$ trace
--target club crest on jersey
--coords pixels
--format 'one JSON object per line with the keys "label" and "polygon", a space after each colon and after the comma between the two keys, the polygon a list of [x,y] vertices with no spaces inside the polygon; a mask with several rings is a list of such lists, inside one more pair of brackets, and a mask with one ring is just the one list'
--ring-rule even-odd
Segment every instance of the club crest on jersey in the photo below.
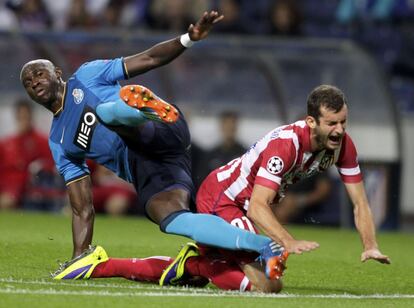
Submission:
{"label": "club crest on jersey", "polygon": [[321,171],[323,171],[327,169],[334,164],[334,152],[332,151],[326,151],[325,155],[322,157],[319,168],[320,166]]}
{"label": "club crest on jersey", "polygon": [[75,136],[73,141],[75,145],[82,149],[82,150],[89,151],[94,130],[98,122],[95,114],[94,113],[92,108],[86,106],[83,111],[79,121]]}
{"label": "club crest on jersey", "polygon": [[274,156],[270,158],[267,163],[267,171],[274,175],[278,174],[283,170],[284,164],[283,160],[279,157],[278,156]]}
{"label": "club crest on jersey", "polygon": [[84,97],[84,93],[82,89],[76,88],[74,90],[73,88],[72,94],[74,98],[74,100],[76,104],[80,104],[82,101]]}

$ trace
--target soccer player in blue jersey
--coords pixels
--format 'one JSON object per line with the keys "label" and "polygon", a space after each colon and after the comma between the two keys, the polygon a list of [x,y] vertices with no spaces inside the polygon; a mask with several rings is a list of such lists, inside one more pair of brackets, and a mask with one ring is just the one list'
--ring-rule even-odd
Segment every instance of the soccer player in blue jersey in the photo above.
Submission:
{"label": "soccer player in blue jersey", "polygon": [[[190,144],[190,134],[183,115],[175,107],[164,102],[149,91],[132,85],[128,95],[139,97],[145,101],[151,100],[162,104],[164,109],[170,115],[151,113],[147,108],[133,108],[134,103],[119,95],[121,87],[117,81],[131,78],[166,64],[176,58],[195,42],[205,38],[213,26],[223,18],[216,11],[205,12],[198,22],[190,26],[187,33],[177,38],[160,43],[140,53],[131,56],[109,60],[97,60],[83,64],[65,83],[62,78],[62,71],[48,60],[36,60],[26,63],[21,70],[21,81],[28,95],[37,103],[45,107],[53,113],[53,121],[49,138],[50,147],[58,170],[65,179],[72,209],[73,258],[79,256],[92,242],[94,219],[94,212],[89,171],[85,159],[91,159],[113,171],[122,178],[134,184],[140,200],[140,205],[144,206],[147,216],[158,225],[163,232],[189,237],[200,243],[230,249],[242,249],[259,252],[266,262],[279,275],[270,278],[280,278],[281,263],[285,261],[282,247],[276,245],[267,237],[251,233],[232,226],[217,216],[206,214],[195,214],[189,211],[189,204],[194,201],[194,188],[191,178],[189,150]],[[303,250],[308,251],[317,247],[317,243],[302,241]]]}

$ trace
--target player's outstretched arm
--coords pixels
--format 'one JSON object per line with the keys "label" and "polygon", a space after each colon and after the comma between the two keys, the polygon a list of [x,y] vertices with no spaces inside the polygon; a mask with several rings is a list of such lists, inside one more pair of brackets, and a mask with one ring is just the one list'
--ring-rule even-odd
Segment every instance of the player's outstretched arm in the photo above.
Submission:
{"label": "player's outstretched arm", "polygon": [[68,185],[68,190],[70,202],[72,210],[72,225],[73,247],[73,253],[72,258],[73,258],[81,254],[91,244],[93,233],[94,216],[95,215],[92,198],[92,188],[90,176],[87,176]]}
{"label": "player's outstretched arm", "polygon": [[360,235],[363,244],[364,250],[361,256],[361,261],[365,262],[367,260],[372,259],[384,264],[390,264],[390,258],[379,251],[375,233],[375,227],[363,183],[362,181],[358,183],[345,183],[346,188],[354,207],[354,214],[355,224]]}
{"label": "player's outstretched arm", "polygon": [[248,217],[253,220],[255,224],[259,226],[265,233],[268,236],[273,240],[284,247],[289,253],[300,254],[304,252],[313,250],[319,247],[318,243],[312,241],[298,240],[294,239],[289,233],[279,222],[271,209],[271,205],[275,197],[277,192],[269,188],[257,184],[254,185],[247,214]]}
{"label": "player's outstretched arm", "polygon": [[130,78],[166,64],[178,57],[186,48],[191,46],[193,42],[201,40],[205,38],[215,24],[223,19],[223,15],[220,16],[215,10],[210,12],[205,12],[195,25],[191,24],[188,29],[188,33],[174,39],[162,42],[138,54],[126,57],[124,60],[127,73]]}

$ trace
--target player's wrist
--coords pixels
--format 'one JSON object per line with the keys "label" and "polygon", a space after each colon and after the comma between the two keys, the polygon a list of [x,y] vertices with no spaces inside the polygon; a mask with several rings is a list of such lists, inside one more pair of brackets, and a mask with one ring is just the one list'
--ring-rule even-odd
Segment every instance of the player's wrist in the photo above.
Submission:
{"label": "player's wrist", "polygon": [[192,41],[189,35],[189,33],[186,33],[180,36],[180,42],[185,48],[189,48],[194,45],[195,41]]}
{"label": "player's wrist", "polygon": [[372,245],[368,246],[365,246],[364,248],[364,252],[371,251],[379,251],[378,246],[376,245]]}
{"label": "player's wrist", "polygon": [[296,243],[296,241],[293,237],[289,236],[285,236],[287,237],[280,237],[280,238],[278,243],[280,244],[288,250]]}

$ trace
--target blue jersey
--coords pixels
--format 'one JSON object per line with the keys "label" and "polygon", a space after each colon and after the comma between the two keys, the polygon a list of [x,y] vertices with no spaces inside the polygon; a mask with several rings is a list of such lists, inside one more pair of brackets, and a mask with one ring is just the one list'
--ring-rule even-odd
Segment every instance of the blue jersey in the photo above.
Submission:
{"label": "blue jersey", "polygon": [[83,64],[70,78],[66,84],[62,107],[54,116],[49,137],[49,145],[58,170],[68,184],[88,175],[89,171],[85,159],[91,159],[113,171],[120,177],[131,182],[131,176],[128,166],[128,152],[125,143],[117,134],[106,127],[99,122],[95,112],[97,105],[118,100],[120,87],[118,80],[125,80],[127,76],[122,58],[111,60],[98,60]]}

